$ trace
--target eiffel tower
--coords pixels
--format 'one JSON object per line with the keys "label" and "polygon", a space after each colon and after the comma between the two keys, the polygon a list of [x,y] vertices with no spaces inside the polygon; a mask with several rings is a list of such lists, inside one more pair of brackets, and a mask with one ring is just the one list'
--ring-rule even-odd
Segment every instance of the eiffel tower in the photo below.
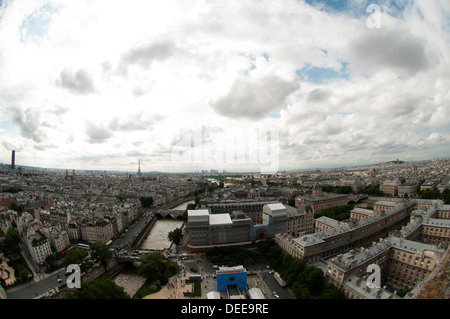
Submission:
{"label": "eiffel tower", "polygon": [[142,175],[140,167],[140,160],[139,163],[137,175],[140,176]]}

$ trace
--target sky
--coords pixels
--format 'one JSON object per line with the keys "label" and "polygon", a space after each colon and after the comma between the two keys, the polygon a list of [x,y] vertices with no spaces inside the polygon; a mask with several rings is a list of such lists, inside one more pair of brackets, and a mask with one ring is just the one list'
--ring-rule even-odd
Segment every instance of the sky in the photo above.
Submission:
{"label": "sky", "polygon": [[16,150],[16,165],[82,170],[115,170],[137,172],[139,160],[142,171],[184,172],[202,170],[270,172],[285,170],[365,165],[398,159],[411,161],[450,156],[450,1],[362,0],[335,1],[301,0],[202,0],[136,1],[40,0],[0,0],[0,163],[11,164],[11,150]]}

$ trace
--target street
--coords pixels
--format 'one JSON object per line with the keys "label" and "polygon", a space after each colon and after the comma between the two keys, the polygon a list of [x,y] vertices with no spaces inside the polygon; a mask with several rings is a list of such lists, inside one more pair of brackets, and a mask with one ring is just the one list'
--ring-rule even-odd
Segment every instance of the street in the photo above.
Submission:
{"label": "street", "polygon": [[[36,297],[40,294],[45,292],[64,283],[66,279],[65,273],[65,269],[61,269],[57,271],[38,281],[37,282],[33,280],[27,283],[18,286],[12,287],[6,290],[7,297],[10,299],[31,299]],[[62,279],[62,283],[58,283],[58,278]]]}

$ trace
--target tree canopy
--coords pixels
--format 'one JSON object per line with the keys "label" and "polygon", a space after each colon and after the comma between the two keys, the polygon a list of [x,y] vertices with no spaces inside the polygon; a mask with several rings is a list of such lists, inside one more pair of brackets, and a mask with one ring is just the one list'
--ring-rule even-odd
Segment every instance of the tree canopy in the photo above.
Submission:
{"label": "tree canopy", "polygon": [[86,251],[77,249],[73,249],[68,251],[67,251],[62,261],[62,265],[65,269],[66,268],[71,264],[75,264],[80,265],[80,268],[82,272],[86,272],[92,265],[93,264],[85,259],[88,255]]}
{"label": "tree canopy", "polygon": [[314,266],[308,266],[304,260],[293,257],[291,255],[284,253],[274,240],[270,239],[260,242],[258,245],[258,250],[264,257],[268,261],[270,266],[279,273],[288,286],[292,289],[295,297],[299,299],[345,299],[345,293],[331,284],[326,283],[323,271],[321,269]]}
{"label": "tree canopy", "polygon": [[130,296],[125,292],[123,288],[114,283],[114,281],[106,277],[102,277],[92,281],[81,282],[81,288],[77,289],[72,293],[66,295],[65,299],[130,299]]}
{"label": "tree canopy", "polygon": [[151,197],[140,197],[140,201],[143,207],[146,208],[151,207],[153,204],[153,198]]}
{"label": "tree canopy", "polygon": [[168,240],[177,245],[179,245],[181,241],[183,236],[181,228],[177,228],[172,231],[168,233]]}
{"label": "tree canopy", "polygon": [[175,263],[165,261],[163,256],[159,253],[152,253],[145,256],[142,260],[138,270],[138,274],[143,277],[147,278],[148,282],[152,283],[158,280],[160,281],[160,284],[165,284],[168,280],[168,278],[174,275],[178,270],[178,265]]}
{"label": "tree canopy", "polygon": [[112,253],[109,249],[109,248],[105,243],[101,242],[96,242],[91,245],[90,250],[91,248],[91,256],[97,260],[99,260],[104,267],[106,268],[106,266],[109,260],[113,257]]}

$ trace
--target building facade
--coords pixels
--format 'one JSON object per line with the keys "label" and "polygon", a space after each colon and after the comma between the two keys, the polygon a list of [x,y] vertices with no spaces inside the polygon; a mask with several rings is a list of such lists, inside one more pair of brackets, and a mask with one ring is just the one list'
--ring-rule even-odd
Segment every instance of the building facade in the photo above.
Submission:
{"label": "building facade", "polygon": [[378,214],[372,218],[368,218],[354,223],[340,223],[337,227],[316,233],[294,238],[288,234],[277,235],[275,239],[279,246],[287,252],[292,254],[296,257],[301,258],[308,262],[316,261],[341,252],[350,250],[354,247],[363,246],[381,237],[387,236],[390,231],[406,223],[409,219],[409,214],[413,209],[414,205],[411,203],[397,206],[386,212]]}
{"label": "building facade", "polygon": [[235,211],[231,213],[220,213],[212,214],[210,209],[188,210],[187,230],[189,245],[190,249],[200,249],[207,246],[233,244],[247,242],[251,242],[255,240],[273,237],[276,233],[283,233],[287,231],[287,209],[282,203],[268,204],[263,206],[262,219],[262,224],[256,224],[243,211]]}
{"label": "building facade", "polygon": [[368,297],[346,289],[345,284],[349,277],[358,278],[365,280],[372,272],[368,270],[370,265],[376,264],[380,267],[381,273],[380,281],[381,285],[378,287],[365,287],[366,294],[371,289],[378,292],[382,292],[381,286],[387,285],[393,289],[398,290],[408,289],[410,291],[414,289],[418,283],[427,279],[441,259],[445,251],[434,246],[404,239],[391,236],[373,243],[370,247],[352,250],[345,254],[339,255],[326,261],[326,277],[327,281],[344,290],[348,296],[352,293],[351,298],[366,298]]}
{"label": "building facade", "polygon": [[29,227],[26,234],[25,241],[28,250],[33,260],[37,265],[41,265],[45,263],[46,258],[52,253],[50,243],[47,237],[42,233],[38,230],[37,232],[33,227]]}
{"label": "building facade", "polygon": [[295,199],[295,206],[299,207],[298,206],[302,204],[308,205],[311,207],[314,214],[326,209],[334,207],[346,205],[348,202],[348,195],[340,195],[332,193],[326,193],[322,192],[320,185],[315,184],[312,190],[312,196],[297,196]]}

